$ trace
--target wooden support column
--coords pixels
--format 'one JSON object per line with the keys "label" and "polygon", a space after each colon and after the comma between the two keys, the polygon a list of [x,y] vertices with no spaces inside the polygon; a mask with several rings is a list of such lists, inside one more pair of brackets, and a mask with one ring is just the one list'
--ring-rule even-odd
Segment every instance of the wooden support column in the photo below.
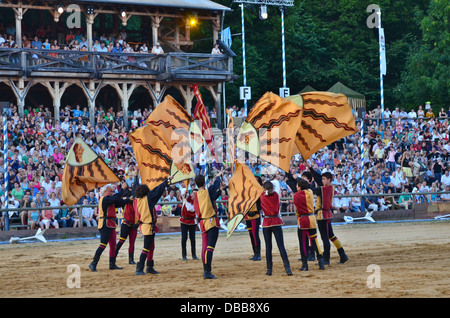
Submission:
{"label": "wooden support column", "polygon": [[160,24],[163,18],[163,17],[162,17],[158,15],[154,16],[151,16],[152,26],[152,36],[153,46],[159,41],[158,36],[159,38],[159,30]]}
{"label": "wooden support column", "polygon": [[161,103],[165,92],[167,88],[167,85],[164,85],[161,89],[161,86],[159,82],[157,82],[153,84],[151,84],[147,81],[146,80],[146,84],[153,102],[154,107],[155,107]]}
{"label": "wooden support column", "polygon": [[[13,8],[13,9],[15,13],[15,17],[16,37],[16,42],[19,48],[22,48],[23,43],[22,42],[22,22],[23,16],[28,9],[24,9],[20,7],[18,8]],[[20,0],[20,4],[22,3]]]}
{"label": "wooden support column", "polygon": [[29,82],[25,82],[22,77],[16,82],[15,82],[9,78],[8,79],[8,83],[13,90],[14,93],[17,99],[18,109],[20,118],[24,116],[25,99],[33,81],[32,78]]}
{"label": "wooden support column", "polygon": [[60,116],[59,118],[60,113],[61,99],[64,92],[69,85],[69,83],[68,82],[64,82],[62,86],[60,86],[60,82],[56,81],[52,83],[53,82],[46,82],[48,81],[42,83],[46,86],[51,96],[52,96],[54,108],[54,114],[55,122],[59,122],[60,120]]}
{"label": "wooden support column", "polygon": [[222,124],[221,105],[221,84],[219,84],[217,85],[217,89],[216,91],[214,86],[211,86],[213,85],[207,87],[207,88],[210,92],[215,102],[216,112],[216,114],[217,128],[222,129]]}
{"label": "wooden support column", "polygon": [[192,114],[192,101],[194,97],[195,96],[193,91],[190,86],[191,85],[184,85],[186,87],[183,87],[183,85],[180,85],[178,87],[185,101],[185,108],[190,115]]}
{"label": "wooden support column", "polygon": [[113,83],[114,87],[116,90],[121,100],[123,112],[124,124],[127,129],[128,127],[128,114],[129,98],[136,87],[135,83],[131,84],[123,83]]}
{"label": "wooden support column", "polygon": [[221,28],[220,17],[218,16],[217,18],[211,21],[212,22],[213,40],[213,46],[216,43],[219,38],[219,32]]}
{"label": "wooden support column", "polygon": [[94,22],[94,15],[92,14],[86,14],[86,21],[87,33],[88,51],[92,51],[92,44],[93,40],[92,33],[92,26]]}
{"label": "wooden support column", "polygon": [[86,85],[81,79],[80,81],[81,85],[86,96],[88,101],[89,107],[90,121],[93,126],[95,125],[95,112],[94,114],[95,102],[96,98],[103,83],[103,79],[100,83],[95,83],[93,80],[89,81],[87,87]]}

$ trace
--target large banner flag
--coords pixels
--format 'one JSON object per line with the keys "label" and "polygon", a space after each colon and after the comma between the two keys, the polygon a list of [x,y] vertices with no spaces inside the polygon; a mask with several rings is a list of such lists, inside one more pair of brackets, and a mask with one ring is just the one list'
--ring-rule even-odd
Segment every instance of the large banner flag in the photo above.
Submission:
{"label": "large banner flag", "polygon": [[212,132],[210,119],[205,106],[200,92],[197,84],[193,84],[195,85],[190,85],[197,100],[197,103],[194,109],[193,115],[194,119],[201,121],[201,129],[203,137],[206,143],[212,154],[215,158],[218,163],[216,152],[213,145],[214,141],[213,133]]}
{"label": "large banner flag", "polygon": [[97,154],[80,138],[78,138],[70,149],[65,162],[62,179],[62,201],[67,205],[74,205],[88,192],[108,184],[113,183],[120,182],[120,180],[117,176]]}
{"label": "large banner flag", "polygon": [[314,91],[316,92],[308,92],[297,95],[293,95],[286,98],[298,104],[302,109],[301,122],[296,132],[295,142],[297,146],[297,151],[293,154],[300,153],[305,160],[309,159],[311,156],[319,150],[340,139],[353,134],[357,132],[354,115],[345,95],[326,92]]}
{"label": "large banner flag", "polygon": [[175,183],[195,177],[192,162],[192,150],[191,146],[192,140],[198,141],[200,138],[197,134],[198,129],[193,119],[187,112],[172,96],[168,95],[152,112],[146,120],[146,126],[137,129],[129,135],[141,174],[142,182],[146,184],[152,189],[167,178],[170,174],[174,177],[171,182]]}
{"label": "large banner flag", "polygon": [[240,128],[236,143],[237,147],[250,153],[289,173],[291,158],[296,152],[296,145],[295,143],[296,133],[301,123],[301,107],[292,101],[283,98],[271,92],[266,92],[255,104]]}
{"label": "large banner flag", "polygon": [[228,238],[244,218],[250,209],[257,201],[264,190],[247,165],[243,163],[236,163],[235,171],[233,175],[229,180],[228,212],[227,235]]}
{"label": "large banner flag", "polygon": [[141,127],[135,130],[128,135],[131,142],[136,161],[138,165],[142,183],[147,185],[151,190],[167,179],[171,173],[171,169],[172,159],[171,154],[172,148],[165,136],[159,129],[159,127],[149,123],[147,126]]}

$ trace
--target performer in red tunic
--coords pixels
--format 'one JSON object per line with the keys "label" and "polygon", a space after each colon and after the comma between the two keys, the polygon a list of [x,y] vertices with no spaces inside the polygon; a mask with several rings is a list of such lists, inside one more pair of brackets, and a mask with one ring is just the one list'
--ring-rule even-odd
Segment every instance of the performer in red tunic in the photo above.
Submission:
{"label": "performer in red tunic", "polygon": [[95,253],[93,260],[88,267],[94,272],[97,271],[96,267],[101,256],[101,255],[108,244],[110,245],[110,254],[109,269],[122,269],[115,264],[116,260],[116,256],[115,252],[116,248],[116,229],[117,225],[116,220],[117,219],[116,212],[116,208],[125,206],[125,205],[133,202],[131,198],[125,199],[123,198],[125,191],[128,187],[126,183],[122,182],[120,191],[115,194],[111,185],[108,185],[102,188],[102,197],[100,198],[98,207],[99,211],[99,218],[98,227],[100,234],[100,244]]}
{"label": "performer in red tunic", "polygon": [[[134,209],[133,204],[127,204],[123,210],[123,218],[120,229],[119,240],[116,246],[115,257],[117,258],[119,252],[122,246],[129,236],[129,249],[128,247],[129,264],[135,265],[134,257],[135,243],[137,235],[137,230],[139,223]],[[136,175],[133,188],[133,193],[128,191],[124,196],[134,196],[134,191],[136,187],[138,179]]]}
{"label": "performer in red tunic", "polygon": [[200,228],[202,235],[202,258],[204,269],[203,277],[206,279],[214,279],[217,277],[211,273],[213,254],[218,237],[220,223],[216,211],[216,206],[215,202],[220,194],[221,175],[222,171],[217,176],[212,186],[207,189],[205,187],[205,179],[203,175],[196,175],[195,180],[198,190],[195,194],[194,199],[194,206],[197,217],[200,221]]}
{"label": "performer in red tunic", "polygon": [[288,275],[292,275],[292,273],[287,253],[284,245],[283,232],[281,227],[284,223],[279,213],[280,209],[280,200],[278,194],[274,192],[273,183],[269,181],[266,181],[263,186],[266,191],[260,195],[260,201],[263,214],[263,222],[262,226],[266,249],[266,258],[267,270],[266,275],[272,275],[273,266],[272,257],[272,234],[274,235],[286,272]]}
{"label": "performer in red tunic", "polygon": [[301,256],[302,266],[299,270],[304,271],[308,271],[308,250],[307,243],[309,238],[311,249],[316,253],[319,265],[319,269],[325,269],[322,254],[317,237],[317,225],[316,218],[314,214],[314,196],[307,180],[299,179],[297,182],[297,191],[294,195],[294,203],[296,210],[298,229],[298,234]]}
{"label": "performer in red tunic", "polygon": [[197,260],[198,258],[196,255],[196,242],[195,237],[197,225],[194,205],[194,197],[195,195],[193,191],[192,193],[186,193],[186,198],[181,210],[180,224],[181,228],[181,235],[182,257],[183,261],[187,261],[187,251],[186,247],[188,236],[191,244],[191,249],[192,259]]}
{"label": "performer in red tunic", "polygon": [[137,229],[139,225],[137,218],[136,218],[134,209],[132,204],[127,204],[124,209],[123,219],[121,225],[119,237],[119,241],[117,242],[115,255],[116,259],[122,246],[129,236],[129,246],[128,250],[129,260],[129,264],[136,264],[134,261],[134,255],[135,243],[137,235]]}
{"label": "performer in red tunic", "polygon": [[318,227],[320,232],[324,250],[323,254],[324,260],[324,264],[329,265],[330,255],[330,241],[334,244],[340,256],[340,259],[338,263],[346,263],[349,259],[344,250],[341,243],[334,233],[332,227],[331,220],[333,217],[332,204],[334,193],[334,186],[331,184],[333,176],[329,171],[322,174],[318,173],[310,167],[310,170],[314,177],[315,181],[319,187],[312,189],[313,193],[317,195],[316,207]]}

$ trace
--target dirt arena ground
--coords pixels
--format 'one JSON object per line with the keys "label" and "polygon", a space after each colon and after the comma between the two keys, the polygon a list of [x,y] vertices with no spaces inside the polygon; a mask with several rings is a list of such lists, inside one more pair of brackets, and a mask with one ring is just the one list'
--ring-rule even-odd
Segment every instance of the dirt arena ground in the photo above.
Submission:
{"label": "dirt arena ground", "polygon": [[[135,266],[127,264],[128,242],[123,247],[116,263],[125,269],[113,271],[108,269],[108,247],[104,252],[98,266],[98,272],[90,272],[88,266],[99,243],[97,239],[80,241],[18,244],[0,244],[0,281],[2,298],[134,298],[138,297],[159,298],[303,298],[307,297],[322,298],[346,297],[351,298],[449,298],[450,291],[450,221],[432,222],[415,222],[339,225],[334,227],[335,233],[341,241],[351,260],[345,264],[337,264],[338,258],[336,250],[332,245],[331,265],[324,271],[318,270],[314,262],[310,262],[310,270],[306,272],[299,271],[300,264],[296,228],[284,228],[284,238],[294,276],[286,276],[277,248],[274,249],[274,272],[272,276],[266,276],[264,240],[261,233],[262,247],[262,260],[258,262],[250,261],[251,247],[247,232],[236,232],[227,240],[225,231],[220,233],[213,259],[213,273],[219,278],[215,280],[203,280],[201,260],[181,261],[180,234],[156,236],[155,267],[161,274],[157,275],[134,276]],[[72,265],[80,267],[79,288],[69,288],[67,283],[73,273],[68,271]],[[142,237],[138,236],[135,255],[137,259],[142,247]],[[197,250],[200,257],[201,241],[197,234]],[[376,271],[371,270],[373,265],[378,266]],[[381,283],[378,287],[372,285],[377,282]]]}

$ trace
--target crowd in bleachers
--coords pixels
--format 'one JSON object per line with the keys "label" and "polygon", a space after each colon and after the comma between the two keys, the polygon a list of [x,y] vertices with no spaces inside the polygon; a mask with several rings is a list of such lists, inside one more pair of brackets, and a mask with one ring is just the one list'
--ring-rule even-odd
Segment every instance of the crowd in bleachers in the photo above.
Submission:
{"label": "crowd in bleachers", "polygon": [[[60,35],[55,39],[51,30],[40,27],[32,33],[25,33],[22,38],[22,47],[29,49],[49,50],[48,54],[35,52],[27,54],[27,62],[31,65],[40,64],[46,62],[48,58],[54,57],[58,57],[58,53],[49,53],[54,50],[75,51],[88,51],[89,47],[84,30],[77,31],[69,30],[65,36]],[[106,35],[105,33],[98,35],[94,30],[91,46],[91,50],[95,52],[112,53],[141,53],[145,54],[150,53],[157,55],[164,54],[164,51],[158,42],[151,46],[145,41],[140,41],[136,42],[128,40],[126,31],[123,28],[119,33]],[[124,57],[95,55],[96,68],[101,68],[116,65],[126,60],[137,64],[141,67],[148,67],[152,69],[157,70],[159,66],[157,59],[138,58],[135,56]],[[14,36],[14,29],[8,29],[0,30],[0,48],[20,48]],[[88,65],[90,61],[87,56],[80,56],[70,53],[64,54],[63,59],[73,58],[73,62],[79,63],[81,65]],[[0,60],[8,59],[11,64],[20,64],[20,58],[18,54],[9,54],[11,55],[1,57]],[[63,63],[63,67],[68,66]]]}
{"label": "crowd in bleachers", "polygon": [[[320,173],[328,171],[333,174],[336,194],[347,195],[366,193],[384,193],[379,197],[351,197],[334,199],[334,207],[342,212],[355,212],[363,209],[378,210],[411,207],[411,193],[450,191],[449,120],[450,111],[441,111],[436,117],[412,111],[410,115],[399,115],[394,111],[388,117],[382,116],[375,111],[366,113],[362,135],[360,132],[342,139],[317,152],[306,163],[299,154],[292,158],[291,172],[294,177],[311,168]],[[153,109],[149,108],[129,112],[130,125],[128,130],[125,126],[122,112],[114,112],[112,108],[96,107],[92,125],[87,107],[67,106],[61,109],[59,122],[55,122],[51,112],[42,105],[37,107],[26,107],[23,118],[18,115],[17,106],[11,104],[10,112],[7,116],[7,128],[8,148],[6,156],[8,163],[9,207],[30,207],[65,206],[61,199],[61,182],[65,158],[76,138],[82,137],[116,174],[132,186],[137,169],[131,145],[126,133],[142,125]],[[77,213],[83,214],[83,226],[95,226],[96,210],[86,208],[82,210],[57,209],[52,219],[49,210],[39,210],[39,215],[32,211],[13,215],[23,224],[44,227],[79,226]],[[265,180],[272,180],[281,197],[291,198],[292,192],[287,183],[287,175],[255,158],[248,163],[254,174],[261,176]],[[181,182],[168,188],[160,200],[164,201],[182,201],[187,190]],[[446,194],[415,195],[416,202],[433,202],[450,199]],[[159,205],[157,211],[167,215],[180,215],[181,204]],[[5,191],[3,152],[0,158],[0,193],[3,202]],[[98,191],[91,191],[78,204],[96,204],[98,200]],[[226,200],[228,196],[227,179],[231,176],[225,173],[220,200]],[[195,163],[196,172],[204,172],[209,162],[204,158]],[[283,212],[294,212],[293,203],[288,200],[283,203]],[[219,206],[219,215],[226,216],[226,203]],[[389,193],[402,193],[402,196],[390,196]],[[357,128],[361,130],[361,121],[357,119]],[[3,138],[0,142],[3,151]]]}

